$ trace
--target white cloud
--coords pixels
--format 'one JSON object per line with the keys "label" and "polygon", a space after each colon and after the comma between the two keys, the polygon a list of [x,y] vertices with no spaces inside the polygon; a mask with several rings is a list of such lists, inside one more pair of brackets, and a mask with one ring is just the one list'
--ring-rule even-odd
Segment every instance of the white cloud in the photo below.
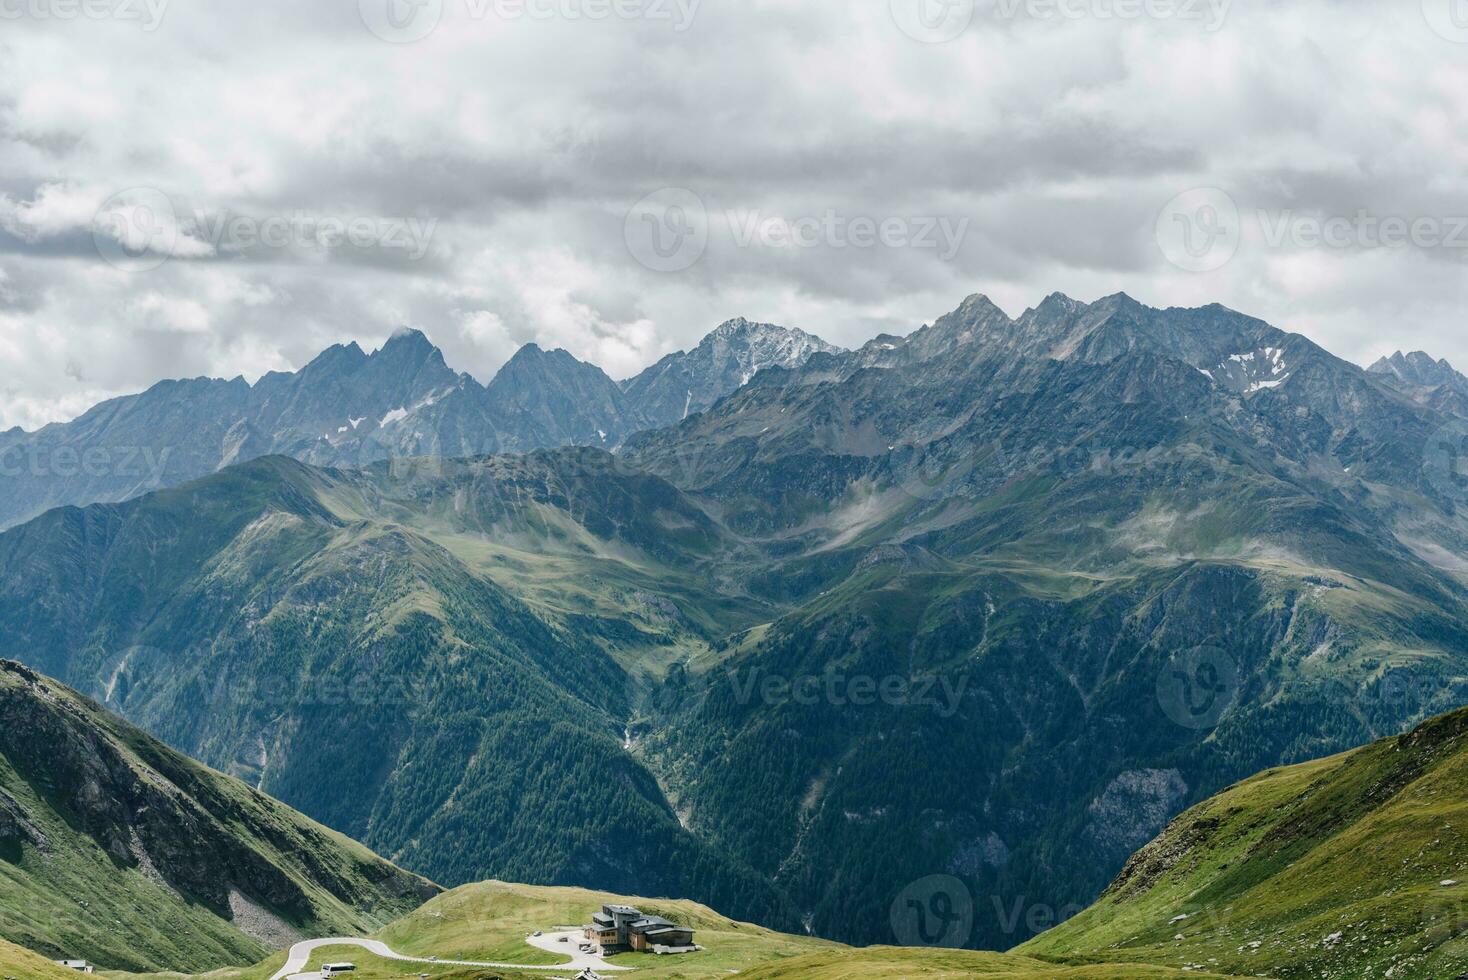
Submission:
{"label": "white cloud", "polygon": [[[426,330],[453,365],[485,379],[524,342],[562,348],[624,376],[735,315],[792,324],[850,345],[881,331],[906,332],[982,290],[1015,312],[1057,289],[1087,299],[1121,290],[1158,305],[1222,302],[1311,335],[1344,356],[1365,361],[1394,346],[1421,347],[1468,365],[1468,341],[1457,329],[1468,290],[1462,249],[1331,250],[1270,246],[1247,233],[1234,260],[1212,273],[1188,274],[1168,263],[1151,238],[1159,208],[1190,187],[1225,188],[1247,218],[1258,211],[1448,217],[1468,213],[1468,106],[1463,49],[1433,34],[1416,3],[1235,0],[1217,32],[1182,22],[996,18],[994,0],[980,0],[972,26],[950,44],[920,44],[896,29],[886,2],[703,2],[686,32],[655,20],[473,19],[474,5],[447,0],[444,24],[418,44],[385,44],[364,28],[355,3],[305,4],[262,0],[249,5],[169,4],[156,30],[104,21],[7,20],[0,61],[0,350],[15,364],[0,392],[0,427],[68,417],[97,397],[139,389],[164,376],[247,375],[299,365],[328,344],[355,339],[371,347],[404,322]],[[666,185],[692,189],[716,217],[731,209],[786,216],[969,219],[969,231],[951,262],[922,249],[738,247],[713,223],[706,252],[686,272],[653,273],[630,256],[622,222],[633,202]],[[254,221],[301,212],[349,219],[438,221],[421,262],[385,249],[225,249],[190,222],[240,216]],[[173,259],[146,273],[109,266],[92,233],[101,202],[128,188],[154,188],[175,205],[179,223],[159,250]]]}

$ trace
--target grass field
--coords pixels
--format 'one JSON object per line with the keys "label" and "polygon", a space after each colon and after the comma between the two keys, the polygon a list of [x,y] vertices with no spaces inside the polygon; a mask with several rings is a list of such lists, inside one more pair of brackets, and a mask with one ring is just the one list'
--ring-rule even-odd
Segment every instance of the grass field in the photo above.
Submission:
{"label": "grass field", "polygon": [[0,980],[75,980],[79,976],[75,972],[62,968],[37,954],[0,939]]}
{"label": "grass field", "polygon": [[1468,712],[1458,712],[1425,724],[1415,732],[1336,757],[1268,772],[1241,783],[1183,815],[1130,863],[1117,883],[1093,908],[1021,947],[1022,952],[1050,957],[1173,964],[1200,963],[1240,976],[1367,978],[1389,975],[1396,980],[1440,980],[1468,972],[1468,887],[1457,883],[1468,879]]}
{"label": "grass field", "polygon": [[1036,959],[1015,955],[943,950],[929,950],[877,947],[827,952],[774,963],[740,975],[748,980],[956,980],[979,977],[1001,980],[1028,980],[1033,977],[1048,980],[1160,980],[1185,977],[1213,977],[1218,975],[1163,967],[1123,964],[1077,967],[1052,965]]}
{"label": "grass field", "polygon": [[[690,978],[717,977],[803,954],[844,949],[838,945],[820,940],[789,936],[725,917],[704,906],[688,901],[618,896],[576,888],[538,887],[486,882],[451,890],[388,926],[376,936],[402,954],[495,962],[556,963],[556,959],[525,944],[524,937],[532,932],[586,923],[603,904],[622,903],[693,927],[704,952],[673,957],[631,953],[608,959],[611,964],[638,968],[637,977]],[[406,970],[396,976],[419,972]]]}
{"label": "grass field", "polygon": [[[580,924],[605,903],[630,904],[694,927],[703,952],[674,956],[623,954],[607,961],[636,971],[616,975],[654,980],[709,980],[736,975],[754,980],[955,980],[966,977],[1051,978],[1058,980],[1145,980],[1214,974],[1120,963],[1090,966],[1055,965],[1027,956],[962,951],[884,948],[854,949],[822,940],[786,935],[730,919],[692,901],[619,896],[576,888],[539,887],[487,881],[446,892],[375,935],[399,953],[417,956],[532,964],[554,964],[558,959],[525,944],[527,934]],[[556,972],[468,968],[382,959],[358,947],[342,946],[317,949],[305,969],[315,972],[326,962],[345,960],[357,965],[356,980],[504,980],[561,976]],[[286,959],[284,950],[249,969],[218,971],[198,980],[269,980]],[[174,976],[155,975],[148,980],[183,980]],[[137,980],[117,973],[110,980]]]}

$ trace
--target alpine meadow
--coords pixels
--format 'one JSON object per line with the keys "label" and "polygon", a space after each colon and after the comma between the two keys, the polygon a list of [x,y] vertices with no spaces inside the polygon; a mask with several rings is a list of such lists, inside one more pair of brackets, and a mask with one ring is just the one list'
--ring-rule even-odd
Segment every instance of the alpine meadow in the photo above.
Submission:
{"label": "alpine meadow", "polygon": [[148,980],[878,980],[1450,979],[1468,976],[1468,438],[1468,182],[1468,29],[1458,0],[1131,2],[733,0],[258,0],[0,0],[0,635],[0,980]]}

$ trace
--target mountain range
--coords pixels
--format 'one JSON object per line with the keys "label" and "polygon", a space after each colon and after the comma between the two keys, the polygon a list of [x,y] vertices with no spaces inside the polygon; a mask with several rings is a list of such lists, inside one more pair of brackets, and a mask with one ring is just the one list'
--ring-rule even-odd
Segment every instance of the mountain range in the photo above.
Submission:
{"label": "mountain range", "polygon": [[[1057,295],[1013,318],[980,295],[907,337],[881,337],[849,353],[790,338],[760,349],[798,353],[754,370],[711,339],[699,376],[714,379],[701,412],[679,362],[623,386],[568,382],[577,407],[645,396],[665,425],[616,430],[617,453],[586,445],[464,458],[397,456],[359,467],[297,451],[204,470],[203,478],[126,500],[55,509],[0,534],[0,651],[73,685],[168,742],[447,886],[492,877],[686,896],[765,925],[861,944],[893,940],[889,908],[916,883],[950,877],[981,897],[968,943],[1006,949],[1047,925],[1028,910],[1085,907],[1174,815],[1255,772],[1331,754],[1398,732],[1468,700],[1465,484],[1457,462],[1467,413],[1456,390],[1346,363],[1305,338],[1221,307],[1156,310],[1120,294],[1087,304]],[[551,387],[580,369],[533,350],[512,361],[517,424],[576,417]],[[359,363],[442,363],[419,336],[404,336]],[[422,432],[449,432],[447,398],[426,407]],[[380,452],[435,452],[441,446],[403,442]]]}
{"label": "mountain range", "polygon": [[533,343],[520,349],[487,386],[449,368],[440,353],[419,330],[402,330],[371,355],[354,343],[331,347],[296,373],[271,372],[252,385],[242,378],[163,381],[140,394],[106,401],[71,422],[51,425],[32,433],[15,429],[0,434],[0,527],[16,524],[54,506],[123,501],[149,490],[172,486],[263,455],[278,454],[321,465],[356,466],[402,456],[468,456],[564,446],[618,447],[631,433],[679,421],[689,413],[704,410],[766,367],[795,367],[812,353],[836,349],[800,331],[737,319],[720,326],[691,351],[672,354],[622,385],[563,350],[545,351]]}

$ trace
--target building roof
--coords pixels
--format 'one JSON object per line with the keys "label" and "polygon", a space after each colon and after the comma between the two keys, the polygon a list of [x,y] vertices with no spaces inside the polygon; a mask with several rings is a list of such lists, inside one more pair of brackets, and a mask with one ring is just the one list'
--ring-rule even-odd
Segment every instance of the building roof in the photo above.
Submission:
{"label": "building roof", "polygon": [[640,916],[641,912],[637,908],[624,905],[604,905],[604,911],[610,914],[623,915],[635,915]]}
{"label": "building roof", "polygon": [[636,921],[631,924],[631,928],[636,929],[647,929],[659,926],[671,926],[676,924],[667,919],[655,916],[647,916]]}

